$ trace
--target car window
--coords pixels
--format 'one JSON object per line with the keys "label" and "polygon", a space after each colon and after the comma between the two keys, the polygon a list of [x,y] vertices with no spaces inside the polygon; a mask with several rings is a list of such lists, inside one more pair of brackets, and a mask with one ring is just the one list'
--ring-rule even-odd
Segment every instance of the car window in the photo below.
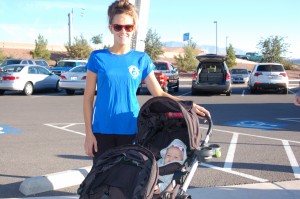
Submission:
{"label": "car window", "polygon": [[233,74],[248,74],[248,71],[244,69],[232,69],[231,72]]}
{"label": "car window", "polygon": [[76,67],[72,69],[71,68],[70,72],[87,72],[87,71],[86,67]]}
{"label": "car window", "polygon": [[257,67],[257,71],[261,71],[276,72],[284,72],[284,69],[282,65],[260,65]]}
{"label": "car window", "polygon": [[37,67],[38,73],[39,74],[49,75],[50,73],[48,70],[42,67]]}
{"label": "car window", "polygon": [[215,62],[211,62],[209,63],[203,63],[201,66],[203,72],[216,73],[222,72],[223,71],[222,68],[223,67],[222,63],[218,62],[214,63]]}
{"label": "car window", "polygon": [[10,66],[6,66],[2,69],[5,71],[10,72],[19,72],[25,67],[23,66],[12,66],[8,65]]}
{"label": "car window", "polygon": [[28,64],[28,61],[26,60],[24,60],[20,63],[23,64]]}
{"label": "car window", "polygon": [[156,70],[168,70],[167,65],[164,63],[154,63],[156,67]]}
{"label": "car window", "polygon": [[28,70],[28,74],[38,74],[37,68],[35,67],[29,67]]}
{"label": "car window", "polygon": [[78,66],[85,66],[86,64],[86,62],[78,62]]}
{"label": "car window", "polygon": [[20,64],[21,60],[7,60],[3,61],[4,62],[0,65],[3,66],[15,64]]}
{"label": "car window", "polygon": [[29,65],[30,64],[32,64],[34,63],[30,60],[28,60]]}

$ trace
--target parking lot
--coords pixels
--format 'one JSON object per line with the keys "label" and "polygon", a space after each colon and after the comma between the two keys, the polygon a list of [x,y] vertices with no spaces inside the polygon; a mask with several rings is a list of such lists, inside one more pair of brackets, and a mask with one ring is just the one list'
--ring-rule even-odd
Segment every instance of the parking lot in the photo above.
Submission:
{"label": "parking lot", "polygon": [[[300,178],[299,160],[300,154],[300,109],[292,104],[294,96],[295,89],[290,90],[288,95],[268,93],[251,95],[246,86],[241,84],[234,85],[232,96],[218,95],[205,95],[191,96],[190,87],[190,82],[182,82],[178,93],[171,93],[179,96],[183,99],[192,100],[210,110],[214,124],[212,137],[209,142],[221,145],[222,156],[200,164],[191,184],[192,187],[209,187],[253,183],[294,180]],[[63,92],[45,92],[37,93],[31,96],[25,96],[12,92],[0,97],[1,110],[0,115],[0,146],[1,152],[0,161],[1,165],[0,180],[0,197],[20,197],[24,196],[18,191],[21,182],[28,178],[89,166],[93,163],[90,158],[86,156],[83,149],[84,135],[84,128],[82,110],[82,93],[77,93],[73,96],[68,96]],[[74,186],[69,188],[39,194],[36,196],[53,196],[75,194],[78,187]],[[138,96],[140,106],[147,101],[151,96],[146,92]],[[204,134],[207,130],[204,123],[201,127]]]}

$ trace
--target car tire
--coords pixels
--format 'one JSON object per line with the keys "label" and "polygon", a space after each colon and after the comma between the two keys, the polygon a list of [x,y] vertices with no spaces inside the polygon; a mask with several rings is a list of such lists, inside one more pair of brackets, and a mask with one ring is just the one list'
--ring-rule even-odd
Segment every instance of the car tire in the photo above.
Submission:
{"label": "car tire", "polygon": [[256,93],[256,89],[252,88],[250,88],[250,92],[251,94],[255,94]]}
{"label": "car tire", "polygon": [[59,82],[60,81],[57,81],[56,86],[54,90],[56,91],[54,92],[59,92],[60,91]]}
{"label": "car tire", "polygon": [[233,91],[229,90],[231,91],[226,92],[226,96],[231,96],[231,92]]}
{"label": "car tire", "polygon": [[282,90],[282,94],[288,94],[288,89],[286,88]]}
{"label": "car tire", "polygon": [[67,89],[65,89],[66,93],[69,95],[74,95],[75,94],[75,90]]}
{"label": "car tire", "polygon": [[139,95],[140,93],[140,88],[138,88],[136,92],[136,95]]}
{"label": "car tire", "polygon": [[25,85],[23,90],[23,94],[26,94],[24,95],[29,96],[33,94],[34,87],[33,86],[31,82],[27,82]]}
{"label": "car tire", "polygon": [[5,91],[6,90],[0,90],[0,95],[3,95]]}
{"label": "car tire", "polygon": [[192,93],[191,91],[192,95],[197,95],[197,93],[198,93],[196,89],[192,87]]}
{"label": "car tire", "polygon": [[178,80],[176,87],[174,88],[174,92],[179,92],[179,82]]}

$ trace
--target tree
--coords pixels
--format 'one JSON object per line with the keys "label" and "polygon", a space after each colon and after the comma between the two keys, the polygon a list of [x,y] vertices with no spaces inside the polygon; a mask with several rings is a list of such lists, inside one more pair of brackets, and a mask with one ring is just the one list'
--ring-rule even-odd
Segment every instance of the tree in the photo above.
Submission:
{"label": "tree", "polygon": [[230,68],[234,67],[237,63],[236,62],[236,58],[234,49],[232,45],[230,43],[229,46],[227,50],[227,54],[226,58],[227,56],[226,63],[229,68]]}
{"label": "tree", "polygon": [[149,29],[146,35],[145,41],[145,52],[149,55],[151,59],[155,61],[156,60],[160,57],[158,56],[164,53],[164,51],[162,49],[163,44],[160,41],[160,37],[157,33],[152,31],[152,29]]}
{"label": "tree", "polygon": [[95,45],[99,44],[102,44],[102,34],[98,34],[100,35],[93,36],[91,39],[92,43],[97,44]]}
{"label": "tree", "polygon": [[197,67],[198,61],[196,58],[197,54],[197,52],[196,48],[197,44],[191,40],[193,39],[191,38],[186,46],[183,47],[184,51],[184,55],[182,56],[180,53],[178,56],[174,56],[175,61],[177,66],[179,66],[181,71],[188,71],[193,70]]}
{"label": "tree", "polygon": [[3,53],[3,52],[0,48],[0,62],[2,62],[6,57]]}
{"label": "tree", "polygon": [[69,43],[65,45],[65,49],[66,48],[68,53],[70,57],[77,58],[88,58],[91,52],[92,52],[92,48],[91,47],[88,43],[86,39],[81,34],[80,38],[74,37],[75,42],[71,46]]}
{"label": "tree", "polygon": [[37,39],[35,41],[35,49],[32,53],[32,51],[29,53],[33,56],[32,57],[36,59],[41,58],[46,60],[50,60],[50,58],[51,54],[47,48],[47,45],[48,43],[46,39],[45,40],[43,36],[39,34]]}
{"label": "tree", "polygon": [[269,38],[265,39],[261,39],[257,45],[260,49],[264,57],[262,61],[265,62],[277,62],[281,63],[284,61],[283,57],[287,51],[290,44],[284,43],[284,38],[279,36],[270,36]]}

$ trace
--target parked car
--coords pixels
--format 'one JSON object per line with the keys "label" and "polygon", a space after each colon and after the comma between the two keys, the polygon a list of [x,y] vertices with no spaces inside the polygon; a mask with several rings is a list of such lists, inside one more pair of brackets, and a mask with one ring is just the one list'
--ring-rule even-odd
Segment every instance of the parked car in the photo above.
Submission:
{"label": "parked car", "polygon": [[263,59],[263,55],[261,55],[255,52],[247,52],[246,55],[249,61],[252,61],[259,62]]}
{"label": "parked car", "polygon": [[[170,89],[174,89],[175,93],[179,91],[179,74],[178,70],[174,68],[174,67],[171,62],[165,61],[154,61],[155,68],[154,71],[155,76],[161,87],[165,92],[169,92]],[[137,94],[139,94],[142,89],[146,89],[146,86],[143,80],[137,91]]]}
{"label": "parked car", "polygon": [[49,69],[55,73],[55,74],[60,76],[62,72],[63,73],[66,72],[73,68],[77,66],[85,66],[87,64],[87,60],[75,59],[66,59],[58,61],[56,65],[53,68]]}
{"label": "parked car", "polygon": [[247,60],[250,59],[245,55],[235,55],[236,58]]}
{"label": "parked car", "polygon": [[65,92],[69,95],[74,95],[75,91],[78,90],[85,90],[87,72],[87,68],[84,66],[78,66],[73,68],[67,72],[62,73],[60,77],[59,86],[60,88],[65,90]]}
{"label": "parked car", "polygon": [[12,65],[8,65],[3,67],[0,71],[0,95],[3,95],[5,91],[22,91],[26,95],[31,95],[35,90],[44,89],[52,89],[59,90],[59,77],[44,67],[38,65],[14,64]]}
{"label": "parked car", "polygon": [[225,61],[227,57],[223,56],[214,54],[205,54],[207,55],[202,55],[195,57],[199,60],[199,64],[195,71],[193,75],[192,82],[192,94],[194,95],[200,92],[218,93],[220,94],[224,93],[226,96],[230,96],[232,91],[231,88],[231,77],[227,66]]}
{"label": "parked car", "polygon": [[0,67],[3,67],[7,65],[18,64],[25,64],[38,65],[43,66],[47,68],[49,68],[49,66],[47,62],[45,61],[47,60],[41,59],[6,59],[1,63]]}
{"label": "parked car", "polygon": [[282,64],[276,63],[260,63],[255,65],[251,74],[250,75],[249,83],[248,83],[251,93],[256,93],[257,91],[268,90],[280,91],[284,94],[288,94],[288,84],[289,82],[287,74]]}
{"label": "parked car", "polygon": [[247,69],[243,68],[234,68],[230,70],[231,78],[231,82],[234,83],[248,83],[250,74],[249,73]]}

